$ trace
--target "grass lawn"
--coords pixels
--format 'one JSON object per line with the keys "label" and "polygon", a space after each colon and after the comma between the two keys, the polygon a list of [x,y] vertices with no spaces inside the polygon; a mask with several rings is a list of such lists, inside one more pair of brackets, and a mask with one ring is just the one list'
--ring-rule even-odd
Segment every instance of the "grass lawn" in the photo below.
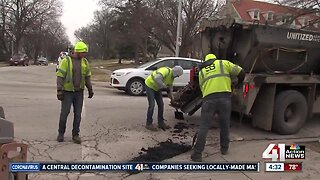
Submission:
{"label": "grass lawn", "polygon": [[0,62],[0,67],[8,66],[8,63],[1,61]]}
{"label": "grass lawn", "polygon": [[93,81],[108,82],[110,81],[110,76],[112,72],[113,71],[119,69],[126,68],[130,68],[138,66],[130,61],[123,61],[122,64],[118,64],[118,60],[116,59],[114,60],[93,60],[90,62],[92,74],[92,79]]}

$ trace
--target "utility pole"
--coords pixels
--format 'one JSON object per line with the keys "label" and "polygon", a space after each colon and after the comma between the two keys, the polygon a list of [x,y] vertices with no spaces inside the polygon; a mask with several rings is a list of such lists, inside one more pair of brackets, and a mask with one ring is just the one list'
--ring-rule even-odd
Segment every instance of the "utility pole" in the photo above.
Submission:
{"label": "utility pole", "polygon": [[176,42],[175,56],[178,57],[179,55],[179,47],[180,49],[182,39],[181,38],[181,15],[182,11],[181,13],[182,9],[182,0],[179,0],[178,13],[177,31]]}
{"label": "utility pole", "polygon": [[11,48],[11,57],[13,57],[14,51],[13,53],[14,47],[13,43],[14,43],[13,37],[12,35]]}

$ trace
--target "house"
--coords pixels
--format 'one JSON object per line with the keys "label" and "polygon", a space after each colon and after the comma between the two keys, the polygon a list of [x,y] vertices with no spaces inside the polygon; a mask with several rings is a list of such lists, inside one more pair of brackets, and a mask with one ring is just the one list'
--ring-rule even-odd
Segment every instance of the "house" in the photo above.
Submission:
{"label": "house", "polygon": [[234,18],[240,19],[246,23],[254,23],[284,26],[287,26],[293,28],[304,28],[308,30],[316,31],[320,31],[320,23],[316,22],[320,18],[319,13],[313,13],[309,10],[286,6],[265,2],[254,0],[227,0],[225,8],[221,16],[230,16]]}

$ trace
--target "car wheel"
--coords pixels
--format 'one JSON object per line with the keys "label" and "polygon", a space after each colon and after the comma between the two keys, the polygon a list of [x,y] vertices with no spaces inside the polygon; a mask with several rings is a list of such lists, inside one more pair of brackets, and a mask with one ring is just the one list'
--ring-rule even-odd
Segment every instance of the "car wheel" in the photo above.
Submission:
{"label": "car wheel", "polygon": [[288,90],[280,93],[276,96],[274,111],[273,123],[272,125],[274,130],[280,134],[287,135],[297,133],[302,127],[305,122],[307,117],[308,107],[307,102],[305,98],[300,92],[293,90]]}
{"label": "car wheel", "polygon": [[145,87],[144,83],[142,79],[135,78],[135,79],[130,80],[127,84],[126,91],[131,95],[135,96],[139,96],[143,95]]}

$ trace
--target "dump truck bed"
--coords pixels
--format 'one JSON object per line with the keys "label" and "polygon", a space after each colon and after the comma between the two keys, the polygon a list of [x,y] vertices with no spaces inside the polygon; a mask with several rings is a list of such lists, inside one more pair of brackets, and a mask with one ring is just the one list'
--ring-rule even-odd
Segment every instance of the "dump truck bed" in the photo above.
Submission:
{"label": "dump truck bed", "polygon": [[229,18],[221,20],[204,20],[201,24],[202,36],[202,46],[204,54],[211,52],[215,52],[218,58],[223,59],[227,59],[239,65],[245,69],[247,73],[271,73],[278,72],[294,74],[310,74],[312,73],[319,74],[320,70],[319,55],[318,50],[320,47],[320,33],[298,29],[293,29],[283,26],[275,26],[255,24],[245,24],[241,22],[238,22],[234,19]]}

